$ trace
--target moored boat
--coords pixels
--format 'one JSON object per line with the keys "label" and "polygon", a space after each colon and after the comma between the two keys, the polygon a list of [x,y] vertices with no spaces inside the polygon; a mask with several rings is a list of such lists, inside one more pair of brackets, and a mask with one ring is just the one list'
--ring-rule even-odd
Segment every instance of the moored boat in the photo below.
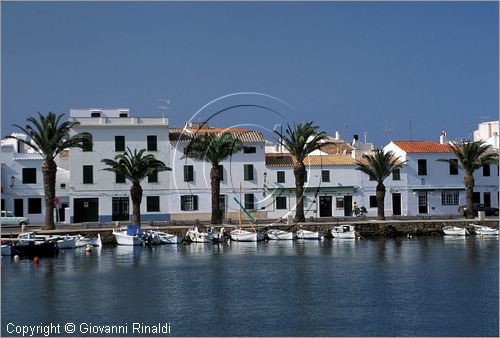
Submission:
{"label": "moored boat", "polygon": [[261,235],[256,232],[251,232],[246,230],[240,229],[234,229],[236,230],[232,230],[230,234],[231,240],[235,241],[248,242],[255,242],[260,241],[263,239]]}
{"label": "moored boat", "polygon": [[48,238],[44,239],[36,236],[34,232],[20,233],[17,238],[10,241],[11,255],[34,257],[54,256],[58,253],[57,238]]}
{"label": "moored boat", "polygon": [[212,238],[213,236],[207,232],[202,232],[198,230],[198,226],[193,229],[189,229],[186,234],[186,238],[187,236],[189,238],[191,242],[200,243],[210,243],[212,242]]}
{"label": "moored boat", "polygon": [[490,235],[499,235],[499,230],[486,226],[479,225],[475,224],[469,224],[474,227],[475,233],[476,234],[481,236]]}
{"label": "moored boat", "polygon": [[293,240],[294,237],[292,232],[290,232],[282,230],[275,229],[271,229],[267,231],[266,234],[269,240]]}
{"label": "moored boat", "polygon": [[318,232],[309,231],[307,230],[300,229],[296,232],[296,237],[299,239],[322,240],[320,239],[323,239],[323,235]]}
{"label": "moored boat", "polygon": [[356,238],[355,226],[353,225],[338,225],[340,226],[335,226],[331,231],[332,236],[333,238],[344,239],[351,239]]}
{"label": "moored boat", "polygon": [[179,237],[175,235],[159,231],[151,231],[151,233],[159,239],[159,244],[176,244],[180,242]]}
{"label": "moored boat", "polygon": [[135,246],[142,245],[144,244],[142,228],[141,230],[139,226],[127,226],[129,227],[124,227],[116,229],[113,229],[113,234],[115,238],[118,245],[122,245]]}
{"label": "moored boat", "polygon": [[97,234],[97,238],[93,239],[88,237],[85,237],[79,234],[75,236],[76,241],[75,246],[77,248],[81,247],[85,247],[88,245],[90,245],[98,247],[102,247],[102,243],[100,234]]}
{"label": "moored boat", "polygon": [[445,235],[458,236],[466,236],[468,233],[468,231],[464,228],[459,227],[451,225],[447,226],[444,226],[442,229]]}
{"label": "moored boat", "polygon": [[7,244],[2,244],[1,247],[1,256],[11,256],[11,246]]}

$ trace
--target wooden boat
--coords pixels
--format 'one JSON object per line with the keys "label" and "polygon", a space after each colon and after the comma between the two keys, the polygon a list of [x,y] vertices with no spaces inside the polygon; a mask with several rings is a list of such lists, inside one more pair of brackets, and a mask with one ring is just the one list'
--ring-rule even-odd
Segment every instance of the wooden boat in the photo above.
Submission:
{"label": "wooden boat", "polygon": [[287,231],[275,229],[271,229],[267,231],[266,234],[269,240],[293,240],[294,238],[293,233]]}
{"label": "wooden boat", "polygon": [[323,238],[324,236],[318,232],[309,231],[307,230],[299,229],[296,233],[296,237],[299,239],[318,240],[324,239]]}
{"label": "wooden boat", "polygon": [[152,235],[157,237],[159,241],[159,244],[176,244],[180,242],[178,236],[171,234],[163,232],[161,232],[157,230],[158,231],[150,231],[150,232]]}
{"label": "wooden boat", "polygon": [[353,225],[338,225],[340,226],[335,226],[331,231],[333,238],[344,239],[351,239],[356,238],[355,226]]}
{"label": "wooden boat", "polygon": [[187,235],[185,236],[189,238],[191,242],[200,243],[211,243],[212,241],[212,235],[207,232],[202,232],[198,230],[198,227],[194,227],[193,229],[189,229],[186,234]]}
{"label": "wooden boat", "polygon": [[261,235],[254,231],[249,231],[241,229],[236,229],[232,231],[231,230],[230,236],[232,241],[251,242],[255,242],[263,240],[263,238]]}
{"label": "wooden boat", "polygon": [[55,256],[58,252],[57,240],[54,238],[42,239],[33,232],[28,232],[26,233],[22,233],[18,235],[17,239],[10,240],[11,254],[12,256],[16,255],[20,256],[35,257],[48,257]]}
{"label": "wooden boat", "polygon": [[76,248],[85,247],[88,245],[90,245],[98,247],[102,247],[102,243],[100,234],[97,235],[97,238],[93,239],[88,237],[85,237],[79,234],[75,236],[76,241],[75,246]]}
{"label": "wooden boat", "polygon": [[464,228],[462,228],[455,226],[449,225],[451,226],[444,226],[442,229],[445,235],[458,236],[465,236],[470,233]]}
{"label": "wooden boat", "polygon": [[475,224],[471,224],[469,225],[473,226],[476,234],[481,236],[490,235],[499,235],[499,230],[486,226],[479,225]]}
{"label": "wooden boat", "polygon": [[128,227],[124,227],[113,230],[113,234],[115,238],[118,245],[122,245],[135,246],[144,245],[143,234],[141,227]]}

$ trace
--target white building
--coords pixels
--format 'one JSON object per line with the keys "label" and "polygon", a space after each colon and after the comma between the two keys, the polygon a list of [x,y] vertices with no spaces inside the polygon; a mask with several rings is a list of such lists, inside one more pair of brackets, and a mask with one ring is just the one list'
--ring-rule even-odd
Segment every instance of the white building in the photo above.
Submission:
{"label": "white building", "polygon": [[[168,119],[164,117],[130,117],[128,109],[71,109],[70,114],[70,121],[81,124],[73,129],[75,133],[86,132],[92,134],[93,146],[87,145],[82,149],[76,148],[71,148],[69,161],[70,173],[70,214],[69,221],[73,223],[121,221],[129,220],[132,212],[130,197],[130,184],[120,177],[111,172],[101,170],[106,167],[100,160],[105,159],[114,159],[117,154],[125,153],[126,148],[135,149],[146,149],[150,153],[170,167],[168,137]],[[169,219],[168,210],[168,192],[170,172],[166,171],[150,176],[141,183],[143,190],[143,199],[141,205],[141,221],[156,220],[160,221]]]}
{"label": "white building", "polygon": [[[464,176],[463,171],[454,164],[437,161],[443,159],[457,161],[446,139],[446,135],[442,135],[440,142],[424,141],[393,141],[384,147],[385,151],[392,151],[403,160],[407,162],[401,172],[406,179],[406,186],[402,185],[400,189],[403,199],[402,203],[406,208],[406,215],[457,215],[458,207],[465,204],[465,190],[463,180]],[[475,172],[474,202],[483,203],[488,206],[498,207],[498,166],[488,165]]]}
{"label": "white building", "polygon": [[170,216],[172,220],[196,219],[203,220],[209,220],[211,216],[211,184],[210,175],[211,163],[195,161],[189,158],[183,158],[184,150],[197,134],[229,132],[243,143],[243,149],[221,163],[222,169],[222,178],[220,188],[221,200],[221,207],[224,219],[238,219],[240,208],[234,197],[238,200],[249,210],[253,217],[265,217],[265,212],[261,211],[264,207],[262,203],[265,166],[264,162],[265,142],[261,132],[249,130],[244,128],[211,128],[206,125],[202,126],[196,124],[192,124],[185,128],[171,128],[169,132],[171,160],[173,165],[172,178],[170,182]]}
{"label": "white building", "polygon": [[[39,154],[31,147],[21,142],[14,139],[3,139],[1,142],[1,185],[2,194],[1,203],[1,209],[6,210],[13,211],[16,216],[21,216],[28,217],[31,223],[35,224],[44,222],[45,209],[44,190],[42,167],[43,157]],[[69,176],[67,170],[59,167],[61,156],[57,156],[56,161],[58,165],[56,177],[56,195],[58,202],[59,213],[55,213],[55,222],[64,220],[64,207],[68,202],[69,198],[68,193],[66,188],[69,183]],[[20,137],[27,141],[27,136],[19,133],[13,133],[12,136]]]}
{"label": "white building", "polygon": [[473,138],[474,141],[484,140],[488,144],[492,145],[494,148],[499,149],[499,121],[490,121],[488,122],[483,122],[478,125],[478,129],[474,131]]}

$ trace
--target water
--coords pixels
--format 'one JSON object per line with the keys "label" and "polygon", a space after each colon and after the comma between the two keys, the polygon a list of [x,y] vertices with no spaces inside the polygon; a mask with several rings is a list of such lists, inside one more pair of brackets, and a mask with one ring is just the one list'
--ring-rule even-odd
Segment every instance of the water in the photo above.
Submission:
{"label": "water", "polygon": [[498,238],[428,238],[349,241],[344,240],[244,243],[218,245],[196,244],[148,248],[136,247],[107,247],[89,254],[81,250],[66,250],[54,259],[42,259],[37,268],[28,260],[15,261],[2,256],[2,336],[8,335],[7,324],[16,325],[61,324],[61,335],[71,336],[63,331],[63,325],[69,322],[76,324],[77,336],[90,336],[79,331],[81,323],[98,327],[105,325],[121,325],[128,328],[127,335],[132,335],[132,322],[154,325],[169,323],[170,335],[181,336],[499,336]]}

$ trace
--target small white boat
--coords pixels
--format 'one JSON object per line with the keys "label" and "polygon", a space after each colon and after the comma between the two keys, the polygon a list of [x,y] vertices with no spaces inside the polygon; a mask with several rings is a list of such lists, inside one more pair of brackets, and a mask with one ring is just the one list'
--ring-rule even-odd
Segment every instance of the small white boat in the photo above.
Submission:
{"label": "small white boat", "polygon": [[490,235],[499,235],[499,231],[500,230],[489,227],[480,225],[473,224],[469,224],[475,228],[475,232],[476,234],[481,236]]}
{"label": "small white boat", "polygon": [[67,236],[60,236],[57,240],[57,245],[58,249],[74,249],[76,246],[76,239],[75,237],[66,235]]}
{"label": "small white boat", "polygon": [[301,229],[296,232],[296,237],[299,239],[322,240],[324,236],[318,232],[315,232]]}
{"label": "small white boat", "polygon": [[271,229],[266,232],[266,233],[269,240],[293,240],[293,233],[287,231],[275,229]]}
{"label": "small white boat", "polygon": [[180,242],[179,237],[175,235],[159,231],[151,231],[150,233],[154,236],[159,240],[158,244],[176,244]]}
{"label": "small white boat", "polygon": [[331,231],[333,238],[346,239],[351,239],[356,238],[355,226],[353,225],[338,225],[340,226],[335,226]]}
{"label": "small white boat", "polygon": [[245,230],[240,229],[236,229],[236,230],[231,231],[230,236],[232,241],[251,242],[255,242],[260,241],[263,239],[261,235],[256,232],[252,232]]}
{"label": "small white boat", "polygon": [[11,246],[6,244],[2,244],[1,247],[1,256],[11,256]]}
{"label": "small white boat", "polygon": [[469,233],[468,232],[465,228],[461,228],[456,226],[444,226],[442,229],[445,235],[458,236],[467,236],[465,235]]}
{"label": "small white boat", "polygon": [[81,247],[85,247],[88,245],[90,245],[98,247],[102,247],[102,243],[100,234],[97,235],[97,238],[93,239],[88,237],[85,237],[79,234],[75,236],[76,241],[75,246],[77,248]]}
{"label": "small white boat", "polygon": [[202,243],[211,243],[212,241],[212,234],[210,234],[206,232],[200,232],[196,226],[194,229],[189,229],[186,234],[186,238],[187,236],[189,238],[191,242]]}
{"label": "small white boat", "polygon": [[142,236],[142,232],[138,231],[135,231],[135,234],[131,234],[131,232],[126,228],[119,228],[113,230],[113,234],[116,240],[118,245],[123,245],[134,246],[143,245],[144,243]]}

